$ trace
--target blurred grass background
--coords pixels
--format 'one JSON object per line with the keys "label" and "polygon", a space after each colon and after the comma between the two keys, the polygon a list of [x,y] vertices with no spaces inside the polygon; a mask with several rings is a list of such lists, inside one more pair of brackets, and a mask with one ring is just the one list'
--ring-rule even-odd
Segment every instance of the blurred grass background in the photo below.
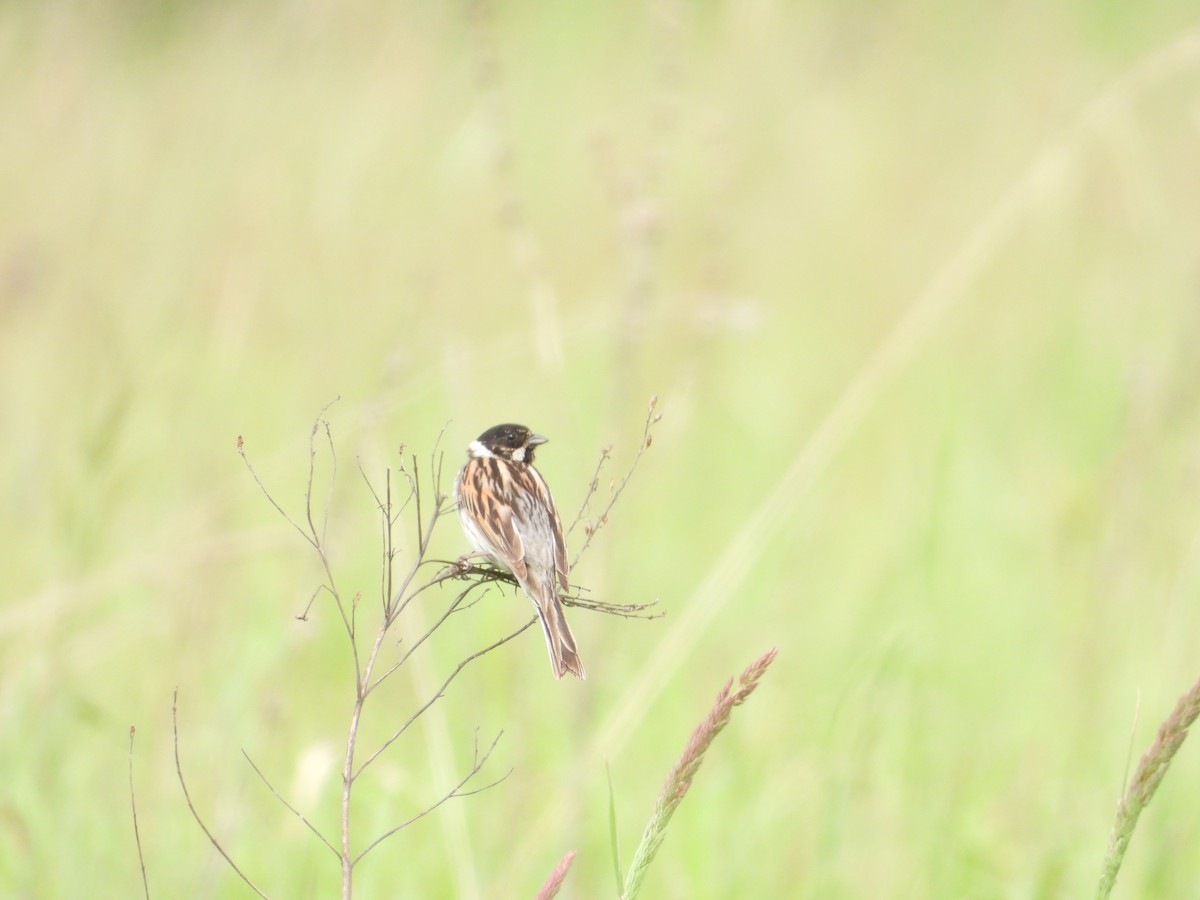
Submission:
{"label": "blurred grass background", "polygon": [[[272,896],[330,897],[338,884],[337,862],[255,779],[242,748],[330,835],[336,834],[339,760],[353,692],[345,641],[327,604],[305,624],[294,620],[320,578],[314,558],[260,496],[234,451],[237,434],[279,501],[300,511],[311,421],[328,401],[340,466],[329,526],[342,589],[376,597],[377,522],[354,462],[379,479],[402,441],[424,456],[445,420],[448,470],[478,431],[500,420],[524,420],[553,439],[538,459],[565,510],[577,507],[601,444],[628,465],[651,393],[665,416],[649,454],[576,579],[612,601],[660,598],[668,617],[648,624],[574,613],[589,681],[554,683],[535,632],[468,669],[423,728],[396,746],[360,795],[360,837],[409,817],[469,768],[473,736],[506,732],[482,777],[513,773],[499,788],[446,807],[396,837],[357,871],[358,896],[530,896],[566,850],[579,850],[566,895],[591,898],[611,892],[604,761],[611,763],[623,853],[631,853],[665,772],[725,678],[775,644],[781,652],[762,687],[720,738],[671,829],[645,889],[650,897],[1059,897],[1093,890],[1126,765],[1200,670],[1200,166],[1200,53],[1191,4],[1020,4],[984,11],[941,2],[555,4],[261,3],[6,4],[0,11],[0,461],[8,533],[0,545],[0,884],[6,897],[138,896],[126,774],[129,724],[138,726],[134,777],[152,895],[232,898],[246,893],[187,814],[171,759],[170,692],[179,686],[183,760],[194,799],[231,853]],[[1200,749],[1186,745],[1136,836],[1116,893],[1130,898],[1195,895]],[[366,740],[388,733],[458,657],[526,616],[524,601],[497,594],[367,709]],[[450,522],[434,550],[454,557],[466,544]]]}

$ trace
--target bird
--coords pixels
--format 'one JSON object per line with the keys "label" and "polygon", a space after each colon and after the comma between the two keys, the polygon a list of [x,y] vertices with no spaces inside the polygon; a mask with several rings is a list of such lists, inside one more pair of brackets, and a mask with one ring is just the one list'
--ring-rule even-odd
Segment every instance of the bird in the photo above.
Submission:
{"label": "bird", "polygon": [[559,589],[568,590],[568,564],[562,526],[549,486],[533,464],[535,450],[549,439],[520,424],[506,423],[487,429],[467,446],[467,460],[456,476],[455,493],[460,521],[470,545],[513,575],[538,612],[555,678],[561,679],[567,671],[584,680],[586,673],[560,599]]}

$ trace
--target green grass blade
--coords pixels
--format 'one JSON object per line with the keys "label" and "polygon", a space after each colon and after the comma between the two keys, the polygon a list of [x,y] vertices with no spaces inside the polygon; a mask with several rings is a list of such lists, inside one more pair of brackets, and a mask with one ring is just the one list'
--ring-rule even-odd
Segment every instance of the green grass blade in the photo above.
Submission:
{"label": "green grass blade", "polygon": [[621,897],[623,888],[624,880],[621,867],[617,834],[617,827],[615,805],[615,798],[611,776],[611,768],[606,760],[605,766],[608,785],[609,807],[609,828],[610,844],[614,869],[616,892],[616,896]]}

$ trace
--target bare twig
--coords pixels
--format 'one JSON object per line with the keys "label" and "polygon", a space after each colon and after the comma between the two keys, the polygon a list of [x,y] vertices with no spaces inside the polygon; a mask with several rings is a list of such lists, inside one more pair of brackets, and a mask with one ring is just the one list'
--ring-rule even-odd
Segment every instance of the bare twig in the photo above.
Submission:
{"label": "bare twig", "polygon": [[[455,614],[475,605],[494,581],[517,584],[511,573],[467,562],[469,556],[452,563],[431,559],[428,554],[433,534],[442,517],[454,511],[453,503],[441,489],[444,455],[439,448],[446,426],[439,432],[424,475],[417,454],[404,455],[394,468],[409,490],[398,508],[393,493],[391,468],[380,492],[359,465],[359,469],[380,514],[382,616],[373,640],[360,648],[356,617],[360,593],[347,606],[337,587],[327,551],[329,504],[338,470],[330,424],[319,416],[310,433],[304,523],[291,519],[258,478],[243,451],[240,437],[238,448],[258,486],[273,507],[295,527],[319,556],[325,580],[313,593],[302,619],[323,590],[333,597],[342,619],[354,662],[355,692],[343,756],[339,840],[332,840],[321,833],[303,813],[282,796],[246,752],[246,759],[271,793],[339,858],[342,872],[342,898],[351,898],[354,868],[375,846],[453,798],[470,796],[503,780],[470,791],[464,788],[489,759],[496,742],[481,757],[477,749],[471,771],[438,800],[413,817],[385,831],[356,853],[351,835],[352,797],[359,777],[442,697],[459,674],[473,661],[512,640],[537,622],[536,616],[503,637],[462,659],[425,701],[370,754],[359,760],[359,735],[367,698],[406,663]],[[453,579],[467,580],[467,586],[456,593],[435,621],[409,642],[399,659],[376,674],[385,640],[410,603],[432,588]],[[562,600],[571,605],[622,616],[650,618],[652,604],[610,604],[584,595],[581,588]],[[416,521],[416,543],[403,573],[396,573],[395,523],[410,504]],[[322,430],[331,456],[331,471],[324,515],[319,516],[313,504],[318,435]],[[619,485],[614,484],[600,519],[606,518],[650,441],[650,427],[658,420],[652,400],[643,441],[629,471]],[[580,521],[588,509],[588,499],[598,489],[599,467],[580,512]],[[589,538],[602,523],[588,526]],[[221,849],[206,828],[211,841]]]}
{"label": "bare twig", "polygon": [[388,619],[393,595],[394,565],[396,553],[392,530],[399,517],[417,495],[419,487],[410,479],[406,479],[409,489],[407,496],[397,508],[392,502],[392,472],[390,468],[386,469],[384,497],[380,497],[370,479],[359,464],[359,471],[381,514],[381,600],[384,619]]}
{"label": "bare twig", "polygon": [[[307,485],[305,493],[305,508],[307,529],[289,515],[262,482],[245,452],[243,438],[239,435],[237,442],[237,450],[252,477],[268,501],[317,553],[326,577],[326,587],[334,600],[351,643],[356,672],[359,668],[353,609],[348,614],[337,588],[326,550],[325,536],[328,520],[329,498],[327,502],[321,530],[317,529],[313,518],[312,495],[316,450],[315,437],[323,424],[332,459],[332,466],[328,491],[331,499],[337,469],[336,456],[328,422],[321,417],[338,398],[335,398],[321,410],[310,431],[309,449],[310,455]],[[302,618],[307,618],[307,610]]]}
{"label": "bare twig", "polygon": [[444,453],[441,449],[441,442],[452,420],[447,419],[435,438],[431,452],[431,471],[433,475],[432,482],[435,492],[435,498],[440,503],[446,499],[441,490]]}
{"label": "bare twig", "polygon": [[[437,579],[409,594],[409,587],[416,575],[425,565],[429,544],[436,524],[443,512],[445,497],[439,494],[435,501],[434,508],[430,516],[428,524],[423,533],[423,537],[419,540],[414,563],[401,584],[393,595],[385,618],[387,626],[400,615],[409,603],[426,588],[436,583]],[[420,493],[418,489],[417,494],[417,521],[420,529]]]}
{"label": "bare twig", "polygon": [[[418,489],[415,493],[416,514],[415,519],[417,529],[417,542],[419,547],[426,546],[426,540],[425,535],[422,530],[423,526],[421,497],[421,493]],[[419,477],[418,462],[415,453],[412,457],[413,472],[412,473],[412,479],[414,483],[420,485]],[[432,531],[432,522],[430,529]]]}
{"label": "bare twig", "polygon": [[138,823],[133,774],[133,756],[135,732],[135,726],[131,725],[129,733],[129,783],[132,817],[137,852],[145,896],[149,900],[150,895],[146,870]]}
{"label": "bare twig", "polygon": [[[596,533],[608,523],[609,514],[630,480],[641,458],[651,445],[653,440],[652,429],[661,419],[661,414],[656,413],[657,397],[653,395],[649,402],[641,441],[628,470],[619,483],[613,482],[610,486],[610,495],[607,503],[600,514],[585,524],[585,539],[571,564],[572,569],[576,567],[579,561],[588,548]],[[584,501],[585,507],[592,493],[591,489]]]}
{"label": "bare twig", "polygon": [[539,620],[534,615],[520,627],[497,641],[463,659],[447,677],[432,697],[420,707],[354,771],[353,778],[357,778],[374,760],[403,734],[413,723],[443,695],[450,684],[469,663],[514,639]]}
{"label": "bare twig", "polygon": [[247,886],[251,888],[258,896],[266,898],[268,895],[258,888],[233,860],[209,829],[196,809],[187,788],[182,769],[179,750],[179,734],[177,716],[177,704],[178,688],[173,692],[172,719],[174,742],[174,753],[177,775],[189,809],[193,817],[208,838],[210,842]]}
{"label": "bare twig", "polygon": [[243,436],[239,435],[237,439],[237,452],[241,456],[248,471],[264,496],[271,505],[301,536],[307,542],[315,546],[313,538],[307,533],[301,525],[290,516],[275,499],[260,478],[245,452]]}
{"label": "bare twig", "polygon": [[[337,586],[327,552],[326,534],[329,510],[337,472],[337,459],[328,421],[319,417],[313,426],[310,436],[310,460],[308,482],[305,494],[306,515],[313,545],[317,552],[324,571],[329,592],[333,596],[349,638],[356,671],[360,669],[356,637],[355,618],[356,604],[352,604],[351,611],[347,613]],[[313,496],[312,492],[316,452],[315,439],[319,426],[323,426],[331,457],[331,472],[320,534],[314,523],[312,505]],[[323,416],[335,397],[322,411]]]}
{"label": "bare twig", "polygon": [[[392,526],[396,520],[391,494],[391,471],[388,472],[385,494],[382,500],[363,474],[381,512],[384,549],[382,557],[384,594],[381,625],[364,660],[360,660],[352,628],[350,635],[355,663],[355,701],[348,730],[342,774],[341,821],[341,849],[339,853],[342,867],[343,898],[351,897],[353,868],[360,857],[352,854],[350,836],[350,813],[353,788],[359,774],[388,744],[378,750],[356,769],[356,754],[359,729],[366,700],[375,687],[400,667],[394,665],[376,680],[373,675],[385,637],[407,605],[436,580],[412,589],[413,580],[424,565],[433,531],[442,513],[446,497],[439,491],[440,461],[435,460],[431,466],[433,474],[431,482],[435,494],[433,507],[426,524],[418,461],[415,453],[411,458],[412,472],[401,463],[398,470],[409,486],[409,500],[414,503],[418,537],[413,561],[399,586],[394,588],[392,570],[395,554]],[[409,725],[438,697],[434,697],[409,720]],[[459,669],[470,661],[471,657],[461,663]],[[400,731],[391,740],[399,738]]]}
{"label": "bare twig", "polygon": [[[358,469],[379,510],[391,510],[389,521],[394,524],[412,500],[415,494],[414,487],[411,481],[407,482],[410,488],[409,494],[403,502],[397,507],[391,500],[389,491],[386,501],[380,497],[376,489],[363,469],[360,462]],[[387,478],[390,482],[391,472],[390,467],[387,471]]]}
{"label": "bare twig", "polygon": [[631,618],[649,620],[661,618],[667,615],[665,611],[647,612],[657,606],[658,600],[640,603],[619,604],[586,597],[576,593],[560,595],[562,602],[568,606],[623,618]]}
{"label": "bare twig", "polygon": [[598,491],[600,474],[605,464],[611,457],[612,445],[607,445],[601,448],[600,455],[595,469],[582,502],[574,519],[566,531],[566,536],[569,536],[583,519],[589,508],[591,498]]}
{"label": "bare twig", "polygon": [[[664,616],[665,612],[646,612],[657,606],[658,600],[641,603],[619,604],[583,596],[587,589],[576,585],[572,592],[560,594],[560,599],[565,605],[610,615],[627,618],[656,619]],[[430,585],[452,578],[470,578],[475,584],[498,583],[519,587],[517,579],[509,572],[489,564],[478,565],[430,559],[430,563],[443,565],[447,568],[431,581]]]}
{"label": "bare twig", "polygon": [[243,756],[271,793],[308,828],[318,838],[337,856],[341,856],[338,849],[305,816],[281,795],[271,783],[245,750],[242,749]]}
{"label": "bare twig", "polygon": [[448,606],[443,614],[415,641],[411,643],[407,651],[365,689],[367,694],[371,693],[392,674],[406,663],[411,656],[428,638],[432,636],[451,615],[462,608],[462,603],[470,593],[483,586],[483,582],[474,582],[458,594]]}
{"label": "bare twig", "polygon": [[503,733],[499,732],[481,758],[477,751],[470,771],[452,788],[438,800],[417,814],[386,831],[370,843],[354,860],[355,865],[383,841],[432,812],[451,799],[475,795],[496,786],[507,778],[511,771],[486,785],[467,791],[461,789],[479,772],[487,761]]}
{"label": "bare twig", "polygon": [[328,591],[328,587],[322,584],[315,589],[302,614],[295,616],[298,621],[307,621],[311,608],[322,591]]}
{"label": "bare twig", "polygon": [[[335,398],[322,409],[313,425],[310,435],[310,456],[308,482],[306,492],[306,516],[310,531],[319,544],[323,547],[326,541],[329,509],[337,473],[337,459],[328,420],[324,418],[325,412],[340,398]],[[324,512],[322,518],[322,525],[319,536],[313,520],[312,501],[312,492],[316,454],[315,438],[318,430],[323,428],[331,457],[331,469]]]}

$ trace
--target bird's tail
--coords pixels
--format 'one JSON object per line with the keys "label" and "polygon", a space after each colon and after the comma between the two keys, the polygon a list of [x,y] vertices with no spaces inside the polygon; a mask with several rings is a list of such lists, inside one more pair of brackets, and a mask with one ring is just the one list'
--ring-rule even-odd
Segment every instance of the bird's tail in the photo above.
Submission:
{"label": "bird's tail", "polygon": [[551,575],[546,586],[529,579],[528,591],[537,608],[555,677],[561,679],[567,671],[582,680],[586,678],[586,671],[577,651],[575,639],[567,622],[562,604],[557,595]]}

